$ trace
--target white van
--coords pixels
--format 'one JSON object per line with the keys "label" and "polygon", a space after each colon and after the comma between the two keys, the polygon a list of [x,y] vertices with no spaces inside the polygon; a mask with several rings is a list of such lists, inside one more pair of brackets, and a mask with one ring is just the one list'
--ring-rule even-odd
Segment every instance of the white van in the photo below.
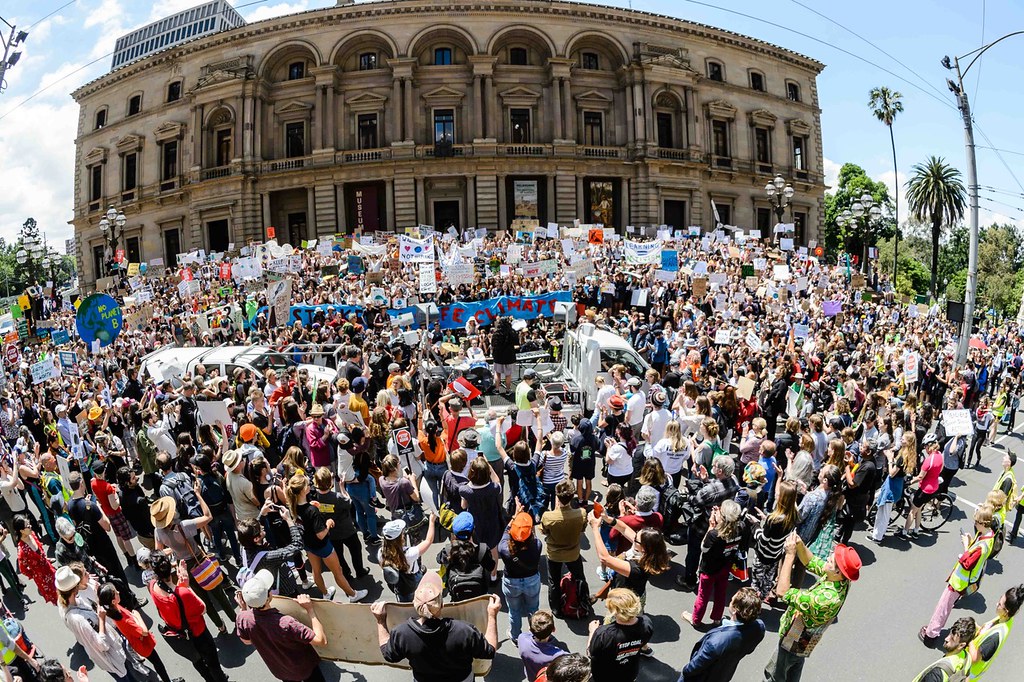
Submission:
{"label": "white van", "polygon": [[186,373],[193,373],[196,366],[202,364],[208,370],[217,369],[220,376],[231,377],[235,369],[240,367],[262,376],[267,369],[273,368],[279,372],[296,365],[307,370],[310,376],[317,381],[333,382],[337,375],[337,370],[331,367],[296,363],[290,352],[278,352],[267,346],[239,346],[187,347],[165,346],[143,357],[139,370],[161,380],[174,377],[179,378]]}

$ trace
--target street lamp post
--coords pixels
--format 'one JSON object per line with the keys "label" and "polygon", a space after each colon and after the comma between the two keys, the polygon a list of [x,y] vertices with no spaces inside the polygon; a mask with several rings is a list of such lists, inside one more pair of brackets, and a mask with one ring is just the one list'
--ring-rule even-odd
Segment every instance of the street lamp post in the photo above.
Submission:
{"label": "street lamp post", "polygon": [[882,218],[882,210],[874,201],[873,197],[865,191],[858,199],[854,201],[850,208],[844,210],[837,218],[837,223],[849,231],[855,227],[862,227],[862,234],[866,235],[868,228]]}
{"label": "street lamp post", "polygon": [[99,221],[99,227],[107,240],[109,245],[109,256],[107,270],[108,277],[112,272],[118,243],[124,232],[125,225],[127,221],[123,212],[111,205],[103,218]]}
{"label": "street lamp post", "polygon": [[[979,204],[976,155],[971,111],[963,80],[969,70],[987,50],[1003,40],[1013,36],[1024,34],[1024,31],[1015,31],[999,38],[979,48],[960,57],[954,57],[952,61],[947,55],[940,61],[947,70],[956,70],[957,82],[947,79],[947,85],[956,98],[958,107],[962,117],[965,134],[965,147],[968,164],[967,172],[969,203],[969,258],[965,297],[965,307],[960,336],[955,357],[956,364],[962,366],[967,362],[971,328],[973,323],[977,289],[977,270],[979,227]],[[962,71],[959,61],[973,55],[973,58]]]}
{"label": "street lamp post", "polygon": [[791,205],[793,196],[795,192],[792,186],[780,175],[776,175],[772,182],[767,183],[764,189],[767,197],[777,218],[777,224],[783,224],[785,209]]}

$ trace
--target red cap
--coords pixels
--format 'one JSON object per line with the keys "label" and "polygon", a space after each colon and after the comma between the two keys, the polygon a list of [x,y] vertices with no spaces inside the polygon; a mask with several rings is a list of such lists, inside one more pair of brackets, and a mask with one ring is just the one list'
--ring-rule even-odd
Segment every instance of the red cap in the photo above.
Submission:
{"label": "red cap", "polygon": [[619,395],[613,395],[609,400],[610,406],[615,409],[622,409],[625,405],[625,400]]}

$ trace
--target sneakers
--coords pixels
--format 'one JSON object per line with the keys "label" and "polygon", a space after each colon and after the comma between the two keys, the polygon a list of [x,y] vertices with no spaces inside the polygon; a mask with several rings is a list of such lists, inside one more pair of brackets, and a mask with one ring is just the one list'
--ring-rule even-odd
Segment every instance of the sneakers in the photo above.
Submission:
{"label": "sneakers", "polygon": [[364,542],[369,546],[373,546],[375,547],[380,545],[381,541],[379,537],[375,536],[368,538],[364,539]]}
{"label": "sneakers", "polygon": [[331,586],[327,588],[325,596],[326,599],[332,601],[334,600],[334,597],[337,591],[337,586]]}
{"label": "sneakers", "polygon": [[311,589],[314,583],[308,572],[305,581],[301,581],[301,585],[305,590]]}
{"label": "sneakers", "polygon": [[366,577],[370,575],[371,571],[367,568],[363,568],[362,570],[358,571],[355,575],[355,579],[361,579]]}
{"label": "sneakers", "polygon": [[896,531],[894,535],[899,538],[905,540],[909,540],[910,538],[909,534],[903,529],[901,528]]}
{"label": "sneakers", "polygon": [[649,658],[654,656],[653,649],[649,645],[645,645],[640,651],[641,655]]}
{"label": "sneakers", "polygon": [[368,590],[364,589],[360,590],[357,590],[353,595],[348,598],[349,603],[355,603],[359,602],[363,599],[368,595]]}
{"label": "sneakers", "polygon": [[518,648],[518,643],[517,638],[513,636],[511,630],[510,630],[506,632],[506,636],[509,641],[511,641],[512,644]]}

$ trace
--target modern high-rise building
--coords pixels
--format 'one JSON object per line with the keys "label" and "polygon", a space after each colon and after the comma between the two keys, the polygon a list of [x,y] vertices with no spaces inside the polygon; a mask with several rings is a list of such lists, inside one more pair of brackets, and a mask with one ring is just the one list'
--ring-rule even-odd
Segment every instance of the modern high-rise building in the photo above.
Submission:
{"label": "modern high-rise building", "polygon": [[183,11],[147,25],[123,36],[117,40],[111,68],[115,69],[125,64],[194,38],[204,36],[245,25],[245,19],[225,0],[214,0]]}

